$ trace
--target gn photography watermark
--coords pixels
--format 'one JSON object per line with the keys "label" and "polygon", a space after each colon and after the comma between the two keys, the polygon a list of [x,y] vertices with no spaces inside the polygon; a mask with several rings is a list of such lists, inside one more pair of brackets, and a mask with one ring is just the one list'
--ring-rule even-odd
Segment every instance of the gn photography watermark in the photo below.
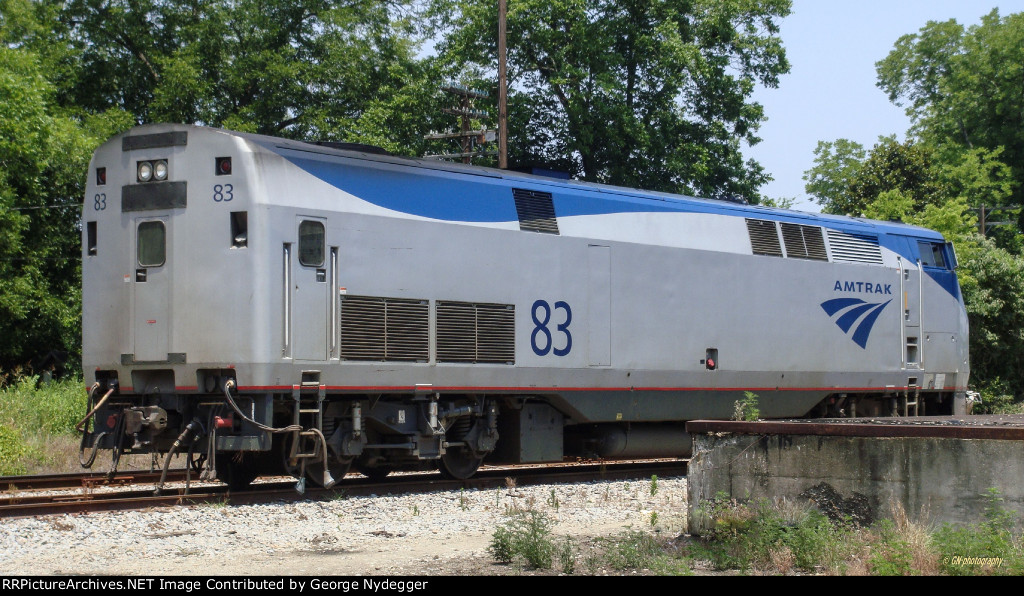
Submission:
{"label": "gn photography watermark", "polygon": [[958,556],[945,556],[942,560],[943,565],[956,566],[974,566],[1000,568],[1004,560],[1000,557],[980,557]]}

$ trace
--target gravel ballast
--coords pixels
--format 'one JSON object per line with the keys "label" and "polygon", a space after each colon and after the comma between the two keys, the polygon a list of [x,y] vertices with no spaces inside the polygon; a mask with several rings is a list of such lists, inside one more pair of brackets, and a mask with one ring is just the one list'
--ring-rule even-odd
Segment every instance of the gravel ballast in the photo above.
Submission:
{"label": "gravel ballast", "polygon": [[579,542],[638,530],[665,536],[680,535],[685,529],[686,478],[660,478],[631,481],[600,481],[572,484],[542,485],[494,489],[451,491],[393,496],[341,497],[332,500],[238,506],[202,505],[123,512],[47,516],[3,520],[0,524],[0,575],[112,574],[129,575],[497,575],[521,573],[523,569],[495,563],[486,551],[494,532],[512,512],[533,509],[551,517],[555,537],[568,536]]}

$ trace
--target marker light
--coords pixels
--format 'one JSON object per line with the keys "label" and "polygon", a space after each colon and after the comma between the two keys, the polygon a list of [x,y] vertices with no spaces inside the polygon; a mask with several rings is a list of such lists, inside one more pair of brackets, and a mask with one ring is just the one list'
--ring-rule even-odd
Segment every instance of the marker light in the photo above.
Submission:
{"label": "marker light", "polygon": [[153,176],[153,167],[151,162],[147,161],[142,161],[138,163],[137,178],[139,182],[149,182]]}
{"label": "marker light", "polygon": [[219,176],[222,175],[231,175],[232,171],[232,161],[231,157],[219,157],[215,159],[215,174]]}
{"label": "marker light", "polygon": [[96,181],[97,185],[106,185],[106,167],[100,167],[96,169]]}
{"label": "marker light", "polygon": [[154,176],[157,181],[162,181],[167,179],[168,171],[167,160],[159,160],[154,162]]}

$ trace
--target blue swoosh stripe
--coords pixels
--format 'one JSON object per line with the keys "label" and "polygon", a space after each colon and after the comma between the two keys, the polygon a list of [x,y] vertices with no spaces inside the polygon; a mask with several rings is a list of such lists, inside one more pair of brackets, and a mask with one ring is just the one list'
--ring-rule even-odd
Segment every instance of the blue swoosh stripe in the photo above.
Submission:
{"label": "blue swoosh stripe", "polygon": [[866,303],[852,308],[838,319],[836,323],[844,332],[848,332],[853,323],[865,312],[875,307],[877,305]]}
{"label": "blue swoosh stripe", "polygon": [[877,318],[883,310],[891,301],[891,299],[885,303],[878,306],[873,310],[867,314],[857,328],[852,338],[860,347],[866,349],[866,344],[870,333]]}
{"label": "blue swoosh stripe", "polygon": [[835,299],[829,300],[821,304],[821,306],[830,317],[834,315],[837,312],[852,305],[859,304],[864,304],[863,300],[855,298],[839,298]]}

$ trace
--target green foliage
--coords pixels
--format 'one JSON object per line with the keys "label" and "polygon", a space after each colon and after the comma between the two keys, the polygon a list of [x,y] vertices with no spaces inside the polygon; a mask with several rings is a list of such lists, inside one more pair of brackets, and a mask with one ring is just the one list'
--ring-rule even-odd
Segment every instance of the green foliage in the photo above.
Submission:
{"label": "green foliage", "polygon": [[576,560],[578,549],[576,542],[573,538],[566,536],[558,548],[558,558],[562,572],[571,576],[575,571],[576,567]]}
{"label": "green foliage", "polygon": [[880,538],[872,543],[871,555],[868,560],[868,565],[872,575],[887,576],[903,576],[916,574],[912,566],[913,558],[909,542],[902,537],[891,520],[882,520],[876,527]]}
{"label": "green foliage", "polygon": [[794,197],[782,197],[778,198],[762,197],[759,204],[763,206],[784,209],[792,209],[798,200]]}
{"label": "green foliage", "polygon": [[990,488],[986,494],[985,522],[967,527],[956,527],[946,524],[934,534],[934,540],[941,557],[941,571],[951,575],[1021,575],[1024,571],[1024,546],[1021,535],[1013,533],[1018,516],[1013,512],[1002,507],[1003,499],[995,488]]}
{"label": "green foliage", "polygon": [[23,433],[34,434],[41,432],[49,434],[75,434],[74,428],[85,412],[86,393],[79,379],[66,379],[38,386],[38,377],[26,376],[17,379],[0,392],[0,421],[5,421],[14,428],[21,428]]}
{"label": "green foliage", "polygon": [[747,504],[720,497],[705,505],[714,528],[703,537],[701,542],[691,547],[691,555],[710,560],[717,569],[731,569],[770,568],[777,553],[784,551],[792,555],[792,565],[806,571],[812,571],[820,567],[831,569],[840,567],[850,548],[845,543],[851,534],[850,528],[834,526],[822,513],[812,509],[785,511],[766,502]]}
{"label": "green foliage", "polygon": [[[392,132],[392,142],[423,144],[408,128],[377,129],[380,125],[393,125],[404,120],[404,114],[393,109],[395,118],[379,118],[369,127],[362,117],[376,106],[420,95],[405,92],[408,85],[421,87],[423,71],[414,58],[416,48],[406,16],[408,2],[328,2],[324,0],[286,0],[267,4],[261,0],[214,0],[193,5],[173,2],[115,0],[99,4],[85,0],[62,3],[58,13],[64,26],[55,28],[45,39],[72,49],[75,77],[61,85],[68,102],[93,113],[117,106],[133,114],[139,122],[188,122],[305,139],[357,140],[365,134],[377,135]],[[34,36],[26,41],[33,44],[44,41]]]}
{"label": "green foliage", "polygon": [[650,491],[650,495],[655,496],[658,491],[658,479],[657,475],[651,475]]}
{"label": "green foliage", "polygon": [[1021,397],[1024,384],[1024,300],[1024,258],[997,247],[990,241],[981,241],[978,249],[960,255],[961,270],[969,274],[969,278],[963,279],[962,287],[970,324],[970,346],[972,375],[975,384],[987,389],[996,387],[1013,388],[1017,399]]}
{"label": "green foliage", "polygon": [[[1002,17],[993,9],[979,24],[966,29],[955,21],[929,22],[916,33],[902,36],[887,57],[876,64],[879,85],[896,105],[904,105],[913,123],[912,132],[922,140],[946,154],[962,154],[964,150],[983,149],[990,151],[1003,150],[999,160],[1011,167],[1014,190],[1013,203],[1024,203],[1024,119],[1022,99],[1024,95],[1024,12]],[[948,163],[956,162],[946,157]]]}
{"label": "green foliage", "polygon": [[16,430],[0,422],[0,476],[7,475],[21,475],[27,473],[27,468],[22,460],[27,451],[27,447]]}
{"label": "green foliage", "polygon": [[834,141],[819,141],[814,153],[814,166],[804,174],[806,192],[820,204],[826,213],[848,213],[856,201],[850,194],[850,185],[857,176],[864,162],[866,153],[862,145],[847,139],[838,139]]}
{"label": "green foliage", "polygon": [[[643,188],[694,193],[704,196],[732,195],[758,200],[758,189],[768,178],[759,165],[742,159],[741,142],[757,143],[756,131],[764,118],[762,106],[749,100],[756,84],[774,87],[788,68],[777,22],[790,13],[790,0],[699,0],[687,4],[644,1],[626,3],[609,0],[522,0],[508,4],[510,160],[519,163],[542,163],[563,169],[582,179]],[[439,37],[441,58],[491,85],[496,57],[496,13],[492,0],[432,0],[430,12]]]}
{"label": "green foliage", "polygon": [[608,560],[612,567],[618,570],[632,570],[650,568],[654,560],[662,554],[661,546],[649,533],[633,530],[625,533],[614,540],[613,545],[608,555]]}
{"label": "green foliage", "polygon": [[0,262],[0,370],[26,364],[54,349],[76,354],[80,345],[80,228],[82,181],[92,152],[105,134],[126,124],[122,113],[115,112],[84,118],[73,117],[54,105],[55,88],[44,76],[44,66],[38,56],[26,50],[0,46],[0,165]]}
{"label": "green foliage", "polygon": [[557,550],[551,534],[552,520],[545,514],[532,510],[513,513],[509,520],[497,528],[493,534],[488,551],[498,562],[511,563],[519,559],[524,560],[530,567],[538,569],[548,569],[552,567],[553,558]]}
{"label": "green foliage", "polygon": [[36,376],[26,376],[11,378],[0,375],[0,422],[0,475],[29,473],[46,464],[54,457],[61,457],[65,454],[50,454],[47,449],[53,437],[76,436],[74,428],[85,412],[86,394],[79,379],[65,379],[40,386]]}
{"label": "green foliage", "polygon": [[760,417],[760,411],[758,403],[758,395],[749,391],[744,391],[745,396],[743,400],[736,401],[734,405],[734,413],[732,419],[740,421],[757,421]]}

